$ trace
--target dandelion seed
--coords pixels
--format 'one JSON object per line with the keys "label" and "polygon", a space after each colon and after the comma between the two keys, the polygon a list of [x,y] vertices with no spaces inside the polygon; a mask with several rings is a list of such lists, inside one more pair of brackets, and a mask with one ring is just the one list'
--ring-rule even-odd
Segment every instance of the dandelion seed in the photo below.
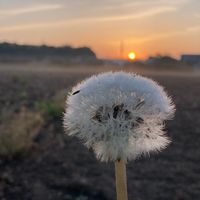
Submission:
{"label": "dandelion seed", "polygon": [[73,93],[71,94],[73,95],[77,94],[81,91],[79,90],[77,91],[76,91]]}
{"label": "dandelion seed", "polygon": [[135,109],[138,109],[143,106],[145,102],[144,99],[140,99],[140,100],[136,106]]}

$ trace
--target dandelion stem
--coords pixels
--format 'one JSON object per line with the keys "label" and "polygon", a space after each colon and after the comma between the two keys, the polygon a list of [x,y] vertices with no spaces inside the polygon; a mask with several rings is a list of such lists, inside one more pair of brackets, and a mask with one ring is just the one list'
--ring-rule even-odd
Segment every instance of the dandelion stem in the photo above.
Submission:
{"label": "dandelion stem", "polygon": [[124,161],[122,160],[119,160],[115,161],[115,168],[116,184],[117,200],[128,200],[127,191],[127,185],[126,170],[126,166]]}

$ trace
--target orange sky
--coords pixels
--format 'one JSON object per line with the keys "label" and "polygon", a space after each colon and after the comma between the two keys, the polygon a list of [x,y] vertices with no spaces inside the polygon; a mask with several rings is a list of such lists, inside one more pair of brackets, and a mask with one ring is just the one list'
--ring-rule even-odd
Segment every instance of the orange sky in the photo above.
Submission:
{"label": "orange sky", "polygon": [[184,53],[200,53],[200,0],[135,0],[103,0],[99,1],[89,0],[79,0],[75,1],[69,0],[45,0],[41,1],[7,0],[0,1],[0,41],[4,41],[31,44],[67,45],[78,46],[88,46],[92,48],[100,58],[121,58],[120,48],[123,42],[123,57],[126,59],[129,51],[135,51],[139,59],[145,58],[150,55],[163,54],[171,55],[177,57]]}

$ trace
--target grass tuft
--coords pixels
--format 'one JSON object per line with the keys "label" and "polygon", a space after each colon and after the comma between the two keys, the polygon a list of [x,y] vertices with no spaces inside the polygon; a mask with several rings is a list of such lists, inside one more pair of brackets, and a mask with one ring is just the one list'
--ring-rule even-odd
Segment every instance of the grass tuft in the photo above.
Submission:
{"label": "grass tuft", "polygon": [[34,144],[33,140],[37,135],[43,124],[43,120],[40,114],[28,111],[29,110],[23,109],[20,112],[6,117],[3,121],[4,123],[0,124],[0,156],[6,159],[10,159],[18,157],[21,157],[27,154]]}
{"label": "grass tuft", "polygon": [[35,106],[37,111],[39,111],[44,116],[45,120],[61,120],[62,116],[63,118],[64,107],[64,103],[66,92],[65,90],[59,92],[54,96],[52,100],[46,101],[40,101],[36,102]]}

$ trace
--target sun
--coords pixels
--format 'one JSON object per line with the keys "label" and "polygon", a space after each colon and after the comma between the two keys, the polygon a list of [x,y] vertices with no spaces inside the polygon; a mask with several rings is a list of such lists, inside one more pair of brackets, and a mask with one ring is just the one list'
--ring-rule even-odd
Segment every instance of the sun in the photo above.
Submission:
{"label": "sun", "polygon": [[132,61],[135,60],[136,56],[137,55],[133,52],[131,52],[128,54],[128,58]]}

